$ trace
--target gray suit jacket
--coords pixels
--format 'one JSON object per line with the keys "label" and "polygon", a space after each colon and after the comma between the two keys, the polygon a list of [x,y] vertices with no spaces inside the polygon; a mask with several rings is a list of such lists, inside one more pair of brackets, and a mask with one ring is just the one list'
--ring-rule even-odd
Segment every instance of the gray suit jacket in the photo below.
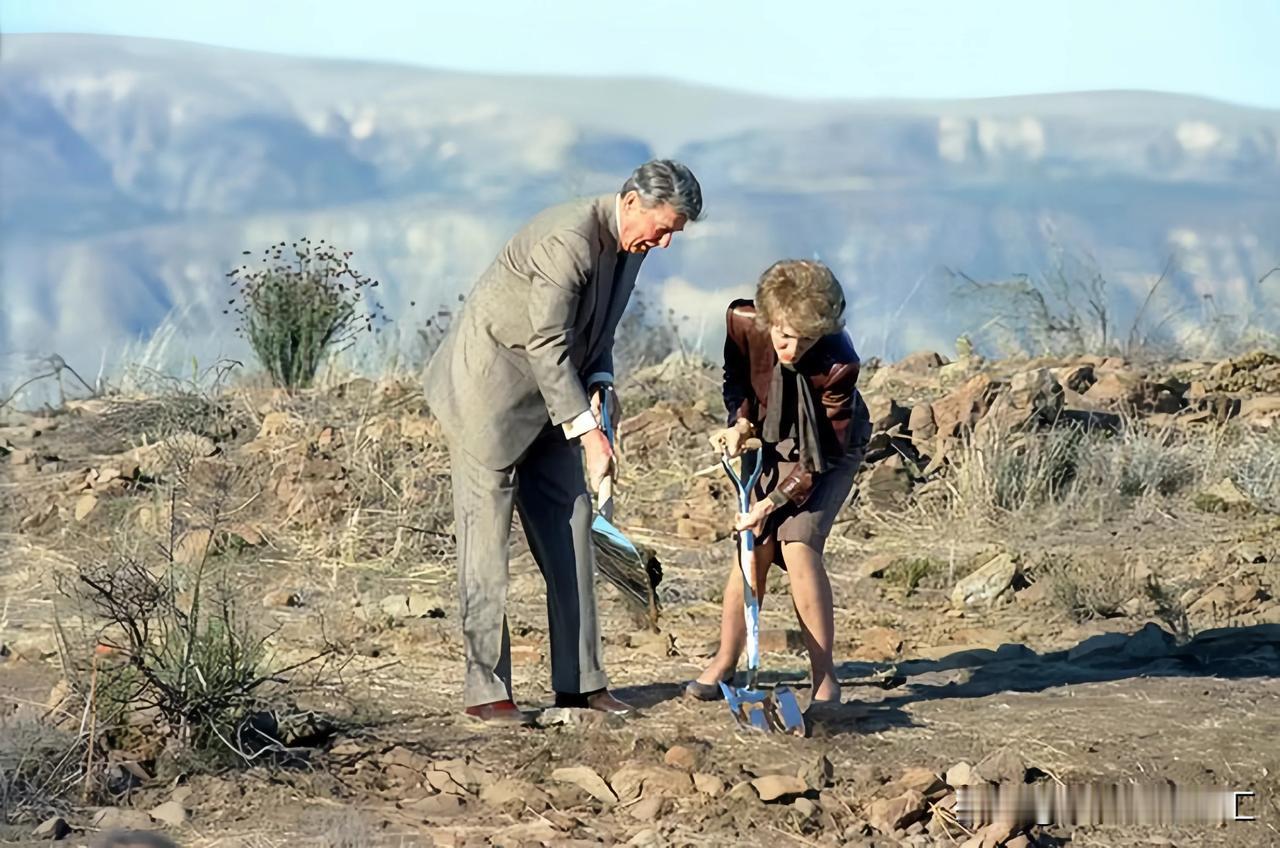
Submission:
{"label": "gray suit jacket", "polygon": [[568,422],[589,408],[584,379],[597,372],[613,372],[612,351],[615,331],[634,286],[643,255],[619,254],[615,194],[567,202],[539,213],[512,237],[476,284],[425,371],[424,388],[428,404],[452,442],[492,469],[508,468],[524,453],[544,427]]}

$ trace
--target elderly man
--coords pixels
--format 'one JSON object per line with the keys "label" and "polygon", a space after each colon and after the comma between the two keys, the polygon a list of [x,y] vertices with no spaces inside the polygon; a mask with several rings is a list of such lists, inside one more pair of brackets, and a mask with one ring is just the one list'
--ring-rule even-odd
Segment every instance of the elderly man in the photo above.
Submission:
{"label": "elderly man", "polygon": [[614,333],[634,286],[639,268],[649,249],[668,246],[675,234],[701,214],[701,187],[686,166],[667,160],[654,160],[639,167],[616,194],[576,200],[542,211],[511,238],[474,288],[444,341],[426,368],[426,399],[443,428],[450,447],[462,626],[466,652],[465,714],[487,722],[527,724],[533,717],[516,706],[511,689],[510,646],[505,609],[508,581],[509,537],[513,507],[518,511],[533,554],[546,583],[555,705],[625,713],[631,709],[609,693],[597,616],[591,536],[592,509],[590,495],[615,468],[609,441],[597,422],[597,390],[612,383]]}

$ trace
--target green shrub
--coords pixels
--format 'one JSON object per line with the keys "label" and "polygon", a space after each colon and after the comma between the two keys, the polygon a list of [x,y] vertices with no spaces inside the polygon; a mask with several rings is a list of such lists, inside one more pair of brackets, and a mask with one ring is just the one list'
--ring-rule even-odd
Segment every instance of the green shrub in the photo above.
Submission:
{"label": "green shrub", "polygon": [[257,269],[242,265],[227,275],[234,294],[224,312],[237,314],[240,324],[237,332],[245,338],[275,385],[290,389],[310,386],[325,357],[349,347],[360,332],[374,332],[388,320],[370,294],[379,282],[354,270],[349,263],[351,252],[340,252],[322,240],[314,247],[306,238],[288,245],[283,241],[265,250]]}

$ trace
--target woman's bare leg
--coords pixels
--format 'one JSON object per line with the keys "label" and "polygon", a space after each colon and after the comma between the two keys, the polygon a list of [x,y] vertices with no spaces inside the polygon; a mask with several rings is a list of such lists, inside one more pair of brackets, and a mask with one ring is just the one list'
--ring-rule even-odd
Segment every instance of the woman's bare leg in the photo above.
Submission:
{"label": "woman's bare leg", "polygon": [[[734,670],[745,647],[746,636],[741,569],[735,564],[726,582],[724,593],[719,649],[709,665],[697,679],[700,683],[713,685],[726,678]],[[758,602],[763,606],[768,572],[776,550],[776,542],[770,541],[758,545],[754,550],[755,560],[755,581]]]}
{"label": "woman's bare leg", "polygon": [[790,579],[790,588],[801,631],[810,659],[813,684],[812,698],[819,700],[839,699],[841,691],[835,672],[833,657],[834,633],[833,598],[829,579],[824,567],[822,554],[806,544],[799,542],[785,542],[782,549],[783,557]]}

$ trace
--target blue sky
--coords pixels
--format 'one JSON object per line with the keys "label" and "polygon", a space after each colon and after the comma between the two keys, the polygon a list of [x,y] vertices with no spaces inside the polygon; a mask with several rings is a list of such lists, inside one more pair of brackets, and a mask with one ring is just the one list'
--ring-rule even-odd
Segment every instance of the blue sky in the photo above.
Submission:
{"label": "blue sky", "polygon": [[1250,105],[1280,108],[1280,0],[1031,0],[767,2],[712,0],[626,0],[530,2],[526,0],[355,0],[351,2],[271,0],[0,0],[0,32],[88,32],[172,38],[297,55],[338,56],[498,73],[657,76],[792,97],[966,97],[1099,89],[1145,89],[1198,94]]}

